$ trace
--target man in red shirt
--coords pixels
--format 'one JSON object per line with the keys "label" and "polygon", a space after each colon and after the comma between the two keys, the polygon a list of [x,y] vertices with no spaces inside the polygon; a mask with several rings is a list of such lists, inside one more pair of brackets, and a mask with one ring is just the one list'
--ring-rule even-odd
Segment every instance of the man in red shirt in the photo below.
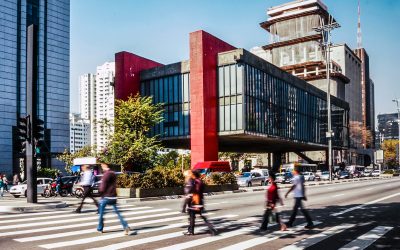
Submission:
{"label": "man in red shirt", "polygon": [[276,204],[278,200],[283,206],[283,202],[279,195],[278,191],[278,187],[275,181],[276,177],[274,173],[270,172],[269,177],[270,186],[268,189],[266,193],[266,207],[265,212],[263,216],[263,220],[260,229],[262,230],[266,230],[268,225],[269,217],[272,216],[274,211],[275,211],[276,215],[276,222],[281,225],[281,230],[286,230],[286,227],[284,223],[281,223],[280,216],[278,212],[276,210]]}

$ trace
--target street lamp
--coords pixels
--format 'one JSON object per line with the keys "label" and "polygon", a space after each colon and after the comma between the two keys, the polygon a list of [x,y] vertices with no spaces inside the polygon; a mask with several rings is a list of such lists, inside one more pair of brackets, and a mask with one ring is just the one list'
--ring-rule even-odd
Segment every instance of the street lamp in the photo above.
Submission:
{"label": "street lamp", "polygon": [[331,108],[330,85],[330,78],[331,62],[330,57],[331,37],[331,32],[332,30],[340,27],[340,25],[334,21],[332,17],[329,14],[328,23],[324,25],[322,18],[322,25],[318,27],[313,28],[314,31],[321,33],[322,37],[321,46],[325,53],[326,63],[326,69],[327,91],[327,98],[328,120],[328,131],[326,132],[326,136],[328,140],[328,158],[329,178],[332,182],[332,138],[333,134],[331,122]]}
{"label": "street lamp", "polygon": [[397,152],[398,150],[398,155],[397,157],[399,165],[400,163],[400,108],[399,104],[400,102],[400,98],[398,99],[393,99],[392,101],[396,103],[398,115],[398,121],[397,119],[398,125],[398,149]]}

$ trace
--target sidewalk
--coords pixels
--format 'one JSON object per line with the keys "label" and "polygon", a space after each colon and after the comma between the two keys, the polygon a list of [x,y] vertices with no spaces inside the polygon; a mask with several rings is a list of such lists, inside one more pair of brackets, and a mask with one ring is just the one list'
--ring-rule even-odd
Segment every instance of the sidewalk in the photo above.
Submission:
{"label": "sidewalk", "polygon": [[38,203],[27,203],[26,199],[21,200],[19,199],[11,199],[7,196],[2,199],[0,199],[0,213],[24,212],[29,212],[41,210],[64,208],[68,206],[66,202],[62,201],[52,200],[44,200],[38,199]]}

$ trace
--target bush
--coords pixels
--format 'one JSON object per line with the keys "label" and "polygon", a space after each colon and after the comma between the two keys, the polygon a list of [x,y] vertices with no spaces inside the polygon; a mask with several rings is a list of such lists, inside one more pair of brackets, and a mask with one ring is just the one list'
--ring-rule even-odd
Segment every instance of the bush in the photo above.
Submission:
{"label": "bush", "polygon": [[387,170],[386,170],[382,173],[385,174],[394,174],[395,171],[393,169],[389,169]]}
{"label": "bush", "polygon": [[131,174],[133,175],[126,174],[122,174],[117,177],[117,187],[120,188],[136,188],[140,187],[141,177],[141,175],[139,174]]}
{"label": "bush", "polygon": [[184,178],[180,168],[179,167],[169,168],[159,166],[152,169],[147,170],[144,175],[142,179],[141,186],[141,188],[154,188],[175,187],[180,187],[184,185]]}
{"label": "bush", "polygon": [[55,178],[57,173],[61,173],[60,172],[58,169],[44,168],[40,168],[37,173],[38,178],[39,177],[54,178]]}
{"label": "bush", "polygon": [[211,173],[211,174],[203,178],[203,181],[208,185],[219,185],[232,184],[236,184],[237,179],[234,173],[220,173],[214,172],[216,173]]}

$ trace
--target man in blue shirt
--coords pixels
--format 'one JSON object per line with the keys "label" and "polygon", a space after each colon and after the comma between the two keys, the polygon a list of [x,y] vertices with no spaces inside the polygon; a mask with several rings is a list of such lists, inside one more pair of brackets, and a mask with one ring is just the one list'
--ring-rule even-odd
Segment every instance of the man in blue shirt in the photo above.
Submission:
{"label": "man in blue shirt", "polygon": [[307,223],[306,227],[304,228],[311,229],[314,225],[310,216],[308,212],[304,207],[302,201],[303,200],[307,200],[305,193],[304,183],[305,181],[304,176],[301,175],[299,170],[295,168],[293,171],[294,178],[293,179],[293,185],[288,191],[285,196],[286,199],[288,195],[292,190],[294,192],[294,196],[295,202],[293,210],[289,220],[287,224],[286,223],[287,227],[292,227],[293,223],[296,218],[297,212],[299,208],[303,214],[306,219]]}

